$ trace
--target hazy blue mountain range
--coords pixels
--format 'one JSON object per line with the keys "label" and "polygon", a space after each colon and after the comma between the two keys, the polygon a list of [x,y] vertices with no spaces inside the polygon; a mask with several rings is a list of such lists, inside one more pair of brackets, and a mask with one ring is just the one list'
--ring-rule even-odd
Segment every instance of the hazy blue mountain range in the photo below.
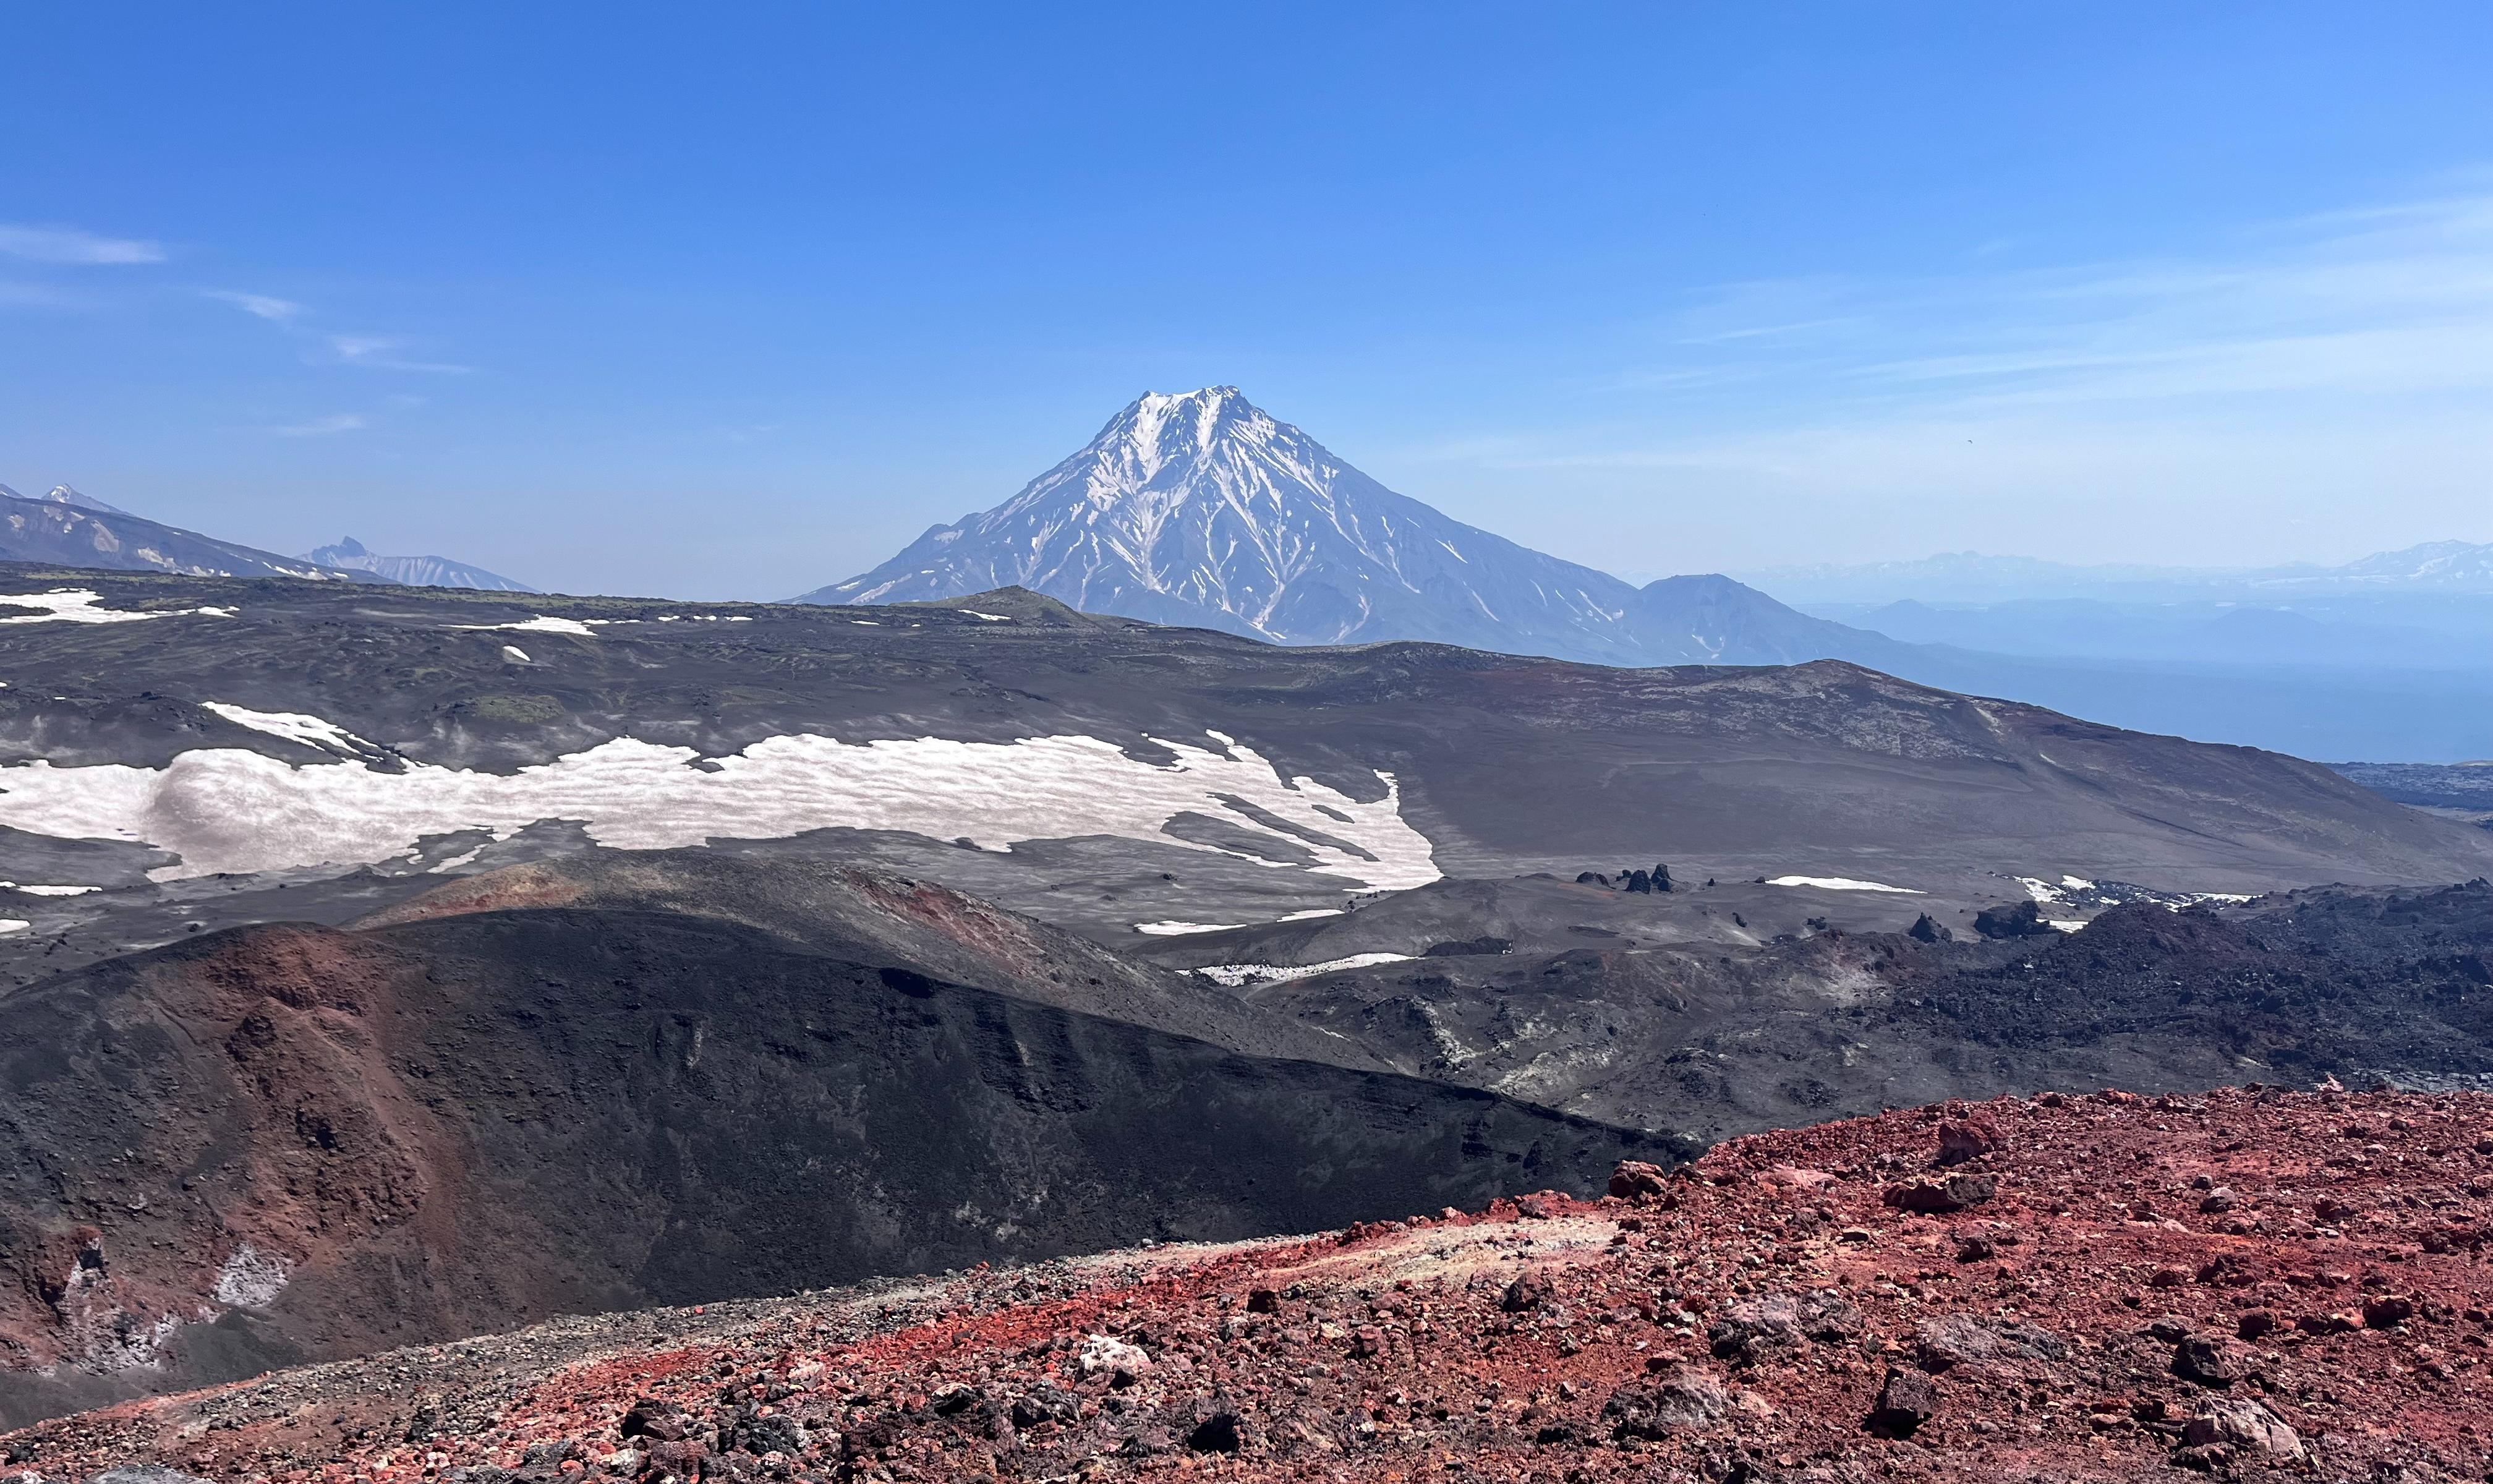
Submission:
{"label": "hazy blue mountain range", "polygon": [[1084,446],[998,506],[933,529],[886,563],[796,599],[824,603],[931,601],[1014,585],[1089,611],[1203,626],[1296,645],[1416,639],[1607,664],[1778,663],[1839,657],[1952,690],[2028,701],[2118,725],[2333,759],[2447,761],[2493,753],[2493,595],[2484,547],[2440,542],[2343,565],[2220,571],[2134,566],[2091,567],[1959,552],[1919,561],[1754,574],[1758,587],[1718,575],[1672,577],[1639,587],[1467,526],[1384,487],[1228,386],[1139,398]]}
{"label": "hazy blue mountain range", "polygon": [[2029,558],[1955,551],[1916,560],[1856,564],[1821,564],[1760,569],[1740,574],[1745,580],[1797,604],[1879,604],[1908,599],[1928,603],[1986,603],[2051,598],[2080,598],[2138,602],[2269,602],[2328,597],[2469,594],[2493,597],[2493,544],[2444,540],[2375,554],[2339,565],[2301,563],[2267,567],[2212,568],[2122,564],[2078,565]]}
{"label": "hazy blue mountain range", "polygon": [[244,546],[135,516],[80,495],[64,485],[36,500],[0,488],[0,560],[113,570],[157,571],[193,576],[268,577],[281,576],[345,581],[379,581],[376,577]]}
{"label": "hazy blue mountain range", "polygon": [[366,571],[391,582],[410,586],[463,588],[485,591],[534,592],[540,591],[474,565],[436,556],[386,556],[370,551],[350,536],[306,554],[305,560],[329,566]]}

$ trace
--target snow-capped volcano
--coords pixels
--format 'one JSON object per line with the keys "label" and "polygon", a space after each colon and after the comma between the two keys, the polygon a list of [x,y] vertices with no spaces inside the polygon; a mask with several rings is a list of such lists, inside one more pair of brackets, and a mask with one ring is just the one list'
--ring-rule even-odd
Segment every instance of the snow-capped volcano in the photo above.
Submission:
{"label": "snow-capped volcano", "polygon": [[[1497,651],[1632,664],[1816,657],[1727,652],[1722,636],[1687,629],[1675,615],[1650,614],[1655,591],[1519,546],[1385,488],[1294,427],[1254,407],[1233,386],[1144,396],[1114,417],[1091,442],[996,508],[928,531],[898,556],[864,575],[802,595],[798,602],[873,603],[932,600],[1016,585],[1088,611],[1224,629],[1286,644],[1334,644],[1419,638]],[[1806,626],[1818,623],[1718,578],[1711,581]]]}

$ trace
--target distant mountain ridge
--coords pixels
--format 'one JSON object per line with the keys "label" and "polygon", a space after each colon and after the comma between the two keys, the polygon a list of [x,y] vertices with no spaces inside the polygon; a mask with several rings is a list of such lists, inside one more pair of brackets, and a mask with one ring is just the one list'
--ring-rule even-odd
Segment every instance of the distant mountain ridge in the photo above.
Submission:
{"label": "distant mountain ridge", "polygon": [[2468,593],[2493,595],[2493,543],[2443,540],[2372,555],[2342,564],[2297,563],[2248,568],[2065,563],[2031,558],[1954,552],[1914,560],[1853,564],[1820,564],[1754,570],[1743,576],[1792,602],[1873,603],[1909,599],[1930,602],[1980,602],[2072,597],[2157,600]]}
{"label": "distant mountain ridge", "polygon": [[371,552],[352,536],[305,554],[304,560],[328,566],[365,571],[398,584],[424,587],[440,587],[532,593],[541,591],[468,563],[437,556],[387,556]]}
{"label": "distant mountain ridge", "polygon": [[[126,515],[130,513],[117,506],[85,495],[66,484],[57,484],[44,495],[32,499],[111,514]],[[5,485],[0,485],[0,496],[15,499],[31,499]]]}
{"label": "distant mountain ridge", "polygon": [[1887,663],[1904,648],[1879,635],[1811,618],[1721,575],[1674,577],[1640,588],[1467,525],[1379,484],[1296,428],[1253,406],[1235,386],[1214,386],[1184,394],[1148,393],[1117,414],[1089,443],[997,507],[929,530],[897,556],[865,574],[802,594],[795,601],[830,604],[932,601],[1015,585],[1060,599],[1078,610],[1224,630],[1278,643],[1333,645],[1413,639],[1607,664],[1785,663],[1826,656]]}
{"label": "distant mountain ridge", "polygon": [[62,485],[38,500],[0,488],[0,560],[123,571],[155,571],[191,576],[240,577],[277,576],[338,581],[382,581],[377,577],[232,543],[125,513]]}

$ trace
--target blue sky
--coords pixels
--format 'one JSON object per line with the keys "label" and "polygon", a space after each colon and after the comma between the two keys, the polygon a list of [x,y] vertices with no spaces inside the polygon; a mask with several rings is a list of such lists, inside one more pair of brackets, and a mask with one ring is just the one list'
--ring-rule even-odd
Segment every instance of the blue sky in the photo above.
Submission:
{"label": "blue sky", "polygon": [[778,597],[865,569],[935,521],[1001,501],[1141,391],[1230,382],[1391,485],[1510,536],[1631,576],[1981,550],[2102,560],[2336,560],[2428,538],[2493,539],[2493,11],[2479,5],[903,7],[323,5],[24,7],[13,15],[0,176],[0,482],[36,490],[61,480],[148,515],[289,552],[352,532],[378,551],[444,553],[565,590]]}

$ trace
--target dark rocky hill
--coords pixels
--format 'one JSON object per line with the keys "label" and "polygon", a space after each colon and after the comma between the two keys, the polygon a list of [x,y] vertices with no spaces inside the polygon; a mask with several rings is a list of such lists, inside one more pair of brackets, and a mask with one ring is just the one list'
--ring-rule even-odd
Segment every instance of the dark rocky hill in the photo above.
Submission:
{"label": "dark rocky hill", "polygon": [[1947,1097],[2118,1086],[2144,1092],[2188,1091],[2246,1077],[2312,1084],[2326,1077],[2426,1087],[2493,1087],[2493,888],[2482,881],[2417,893],[2322,889],[2180,911],[2149,900],[2110,907],[2074,931],[1987,943],[1957,914],[1940,942],[1913,938],[1914,899],[1695,883],[1659,897],[1545,880],[1440,883],[1335,918],[1168,941],[1146,952],[1169,964],[1269,966],[1231,975],[1251,1003],[1357,1041],[1399,1069],[1621,1123],[1714,1138]]}
{"label": "dark rocky hill", "polygon": [[1441,1084],[1235,1051],[1143,1026],[936,979],[883,955],[825,952],[751,925],[644,907],[544,907],[438,916],[349,932],[283,924],[204,936],[17,990],[0,1021],[0,1397],[16,1416],[309,1358],[506,1327],[552,1314],[767,1293],[862,1278],[1162,1240],[1238,1237],[1479,1201],[1549,1183],[1590,1191],[1619,1156],[1669,1159],[1684,1146]]}

